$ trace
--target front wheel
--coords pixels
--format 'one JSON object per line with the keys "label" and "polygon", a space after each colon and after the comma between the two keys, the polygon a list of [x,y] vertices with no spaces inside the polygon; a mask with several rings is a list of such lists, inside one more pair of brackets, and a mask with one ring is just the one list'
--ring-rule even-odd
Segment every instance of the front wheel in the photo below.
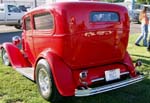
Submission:
{"label": "front wheel", "polygon": [[47,100],[52,102],[56,102],[60,101],[61,97],[62,97],[59,93],[54,82],[54,81],[51,71],[50,67],[48,63],[45,59],[41,59],[37,64],[36,69],[36,82],[40,93],[43,98]]}
{"label": "front wheel", "polygon": [[10,60],[9,61],[8,55],[5,49],[3,48],[2,47],[1,55],[3,64],[7,66],[10,66],[11,65]]}

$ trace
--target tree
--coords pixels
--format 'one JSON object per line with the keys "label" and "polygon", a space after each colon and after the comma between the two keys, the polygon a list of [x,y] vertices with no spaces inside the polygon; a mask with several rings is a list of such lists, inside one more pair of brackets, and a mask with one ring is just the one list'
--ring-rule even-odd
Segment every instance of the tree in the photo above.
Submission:
{"label": "tree", "polygon": [[138,3],[146,4],[144,3],[149,4],[150,4],[150,0],[137,0]]}
{"label": "tree", "polygon": [[112,2],[123,2],[125,0],[107,0],[105,1]]}

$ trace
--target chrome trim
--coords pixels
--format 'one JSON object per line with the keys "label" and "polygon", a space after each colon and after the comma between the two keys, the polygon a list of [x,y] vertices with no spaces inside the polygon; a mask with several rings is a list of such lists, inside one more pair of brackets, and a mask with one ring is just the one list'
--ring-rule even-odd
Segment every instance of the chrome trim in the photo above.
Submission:
{"label": "chrome trim", "polygon": [[[98,79],[94,79],[93,78],[92,83],[95,82],[103,80],[105,80],[105,78],[96,78]],[[127,74],[129,74],[129,72],[124,72],[120,74],[121,76]]]}
{"label": "chrome trim", "polygon": [[104,78],[98,78],[91,81],[93,82],[91,83],[99,81],[106,79]]}
{"label": "chrome trim", "polygon": [[120,74],[121,76],[124,75],[129,74],[129,72],[124,72]]}
{"label": "chrome trim", "polygon": [[75,96],[80,97],[84,96],[88,96],[96,94],[105,92],[116,89],[130,85],[141,81],[145,78],[144,77],[143,75],[139,75],[139,76],[129,79],[123,81],[117,82],[110,84],[98,87],[94,88],[90,88],[82,90],[77,90],[76,88],[75,92]]}

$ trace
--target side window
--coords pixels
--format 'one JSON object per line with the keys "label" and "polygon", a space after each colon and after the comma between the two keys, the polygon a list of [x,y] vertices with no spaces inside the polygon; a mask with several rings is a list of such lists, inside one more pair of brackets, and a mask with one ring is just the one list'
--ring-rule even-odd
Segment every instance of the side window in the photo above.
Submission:
{"label": "side window", "polygon": [[20,13],[22,11],[14,5],[8,5],[8,12],[16,13]]}
{"label": "side window", "polygon": [[30,22],[30,20],[31,22],[30,17],[27,17],[25,20],[25,29],[27,30],[31,30],[31,27]]}
{"label": "side window", "polygon": [[37,30],[51,29],[53,29],[54,24],[53,17],[50,13],[41,13],[43,14],[38,14],[34,15],[34,27],[35,25],[34,29]]}

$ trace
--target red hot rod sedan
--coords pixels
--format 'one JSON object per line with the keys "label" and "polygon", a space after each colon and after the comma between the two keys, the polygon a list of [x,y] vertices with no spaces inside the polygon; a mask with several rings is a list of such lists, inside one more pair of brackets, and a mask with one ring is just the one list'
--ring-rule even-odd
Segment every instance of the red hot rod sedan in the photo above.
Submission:
{"label": "red hot rod sedan", "polygon": [[[127,47],[129,34],[129,20],[127,8],[112,4],[93,2],[64,2],[62,3],[58,3],[48,4],[34,9],[28,12],[23,18],[23,22],[22,27],[23,27],[22,38],[15,36],[12,43],[8,42],[2,44],[1,51],[3,63],[6,65],[11,65],[14,69],[30,79],[36,82],[41,96],[47,100],[55,102],[55,101],[59,100],[58,98],[66,96],[75,96],[79,97],[84,96],[88,96],[112,90],[117,89],[140,81],[144,78],[141,74],[136,71],[131,59],[127,51]],[[22,45],[21,49],[17,46],[20,44]]]}

